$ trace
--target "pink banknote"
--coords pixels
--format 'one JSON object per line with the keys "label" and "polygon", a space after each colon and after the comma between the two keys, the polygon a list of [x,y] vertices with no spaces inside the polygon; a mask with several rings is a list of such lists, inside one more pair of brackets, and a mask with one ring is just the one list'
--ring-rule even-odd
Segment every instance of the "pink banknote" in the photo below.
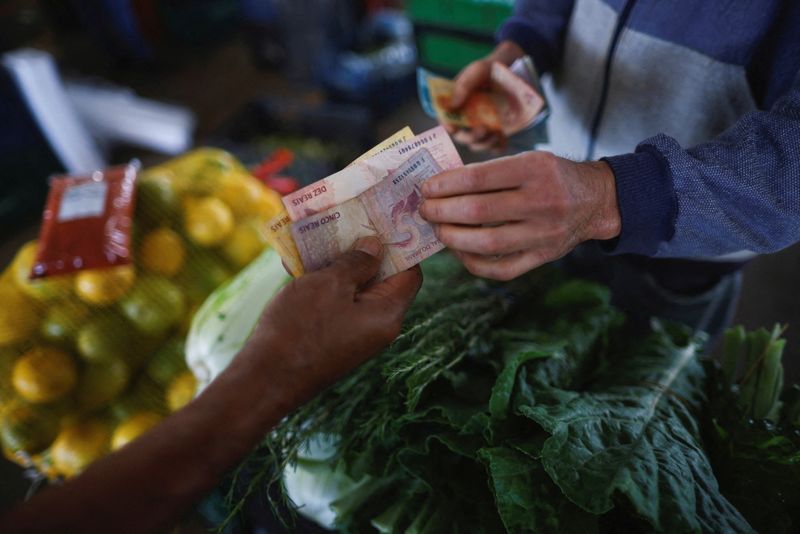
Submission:
{"label": "pink banknote", "polygon": [[352,199],[314,215],[295,222],[291,230],[306,272],[310,272],[327,266],[339,255],[350,248],[357,238],[377,235],[385,246],[385,254],[377,278],[382,279],[409,268],[445,247],[436,237],[432,227],[419,214],[422,197],[420,189],[422,182],[444,170],[426,147],[414,151],[413,155],[378,184]]}
{"label": "pink banknote", "polygon": [[290,218],[295,221],[317,214],[356,197],[381,181],[400,166],[411,156],[423,148],[427,149],[443,170],[459,167],[463,165],[457,151],[445,129],[439,126],[414,137],[407,141],[365,160],[357,162],[339,172],[283,197],[283,201]]}

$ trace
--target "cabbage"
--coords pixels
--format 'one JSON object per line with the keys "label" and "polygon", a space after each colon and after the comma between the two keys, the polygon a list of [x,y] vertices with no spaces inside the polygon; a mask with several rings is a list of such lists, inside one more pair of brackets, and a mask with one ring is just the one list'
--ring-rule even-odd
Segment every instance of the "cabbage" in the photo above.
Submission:
{"label": "cabbage", "polygon": [[271,248],[267,249],[236,276],[218,288],[206,299],[193,318],[186,343],[186,362],[198,381],[198,394],[225,369],[245,344],[265,307],[277,293],[291,278],[284,269],[279,254]]}

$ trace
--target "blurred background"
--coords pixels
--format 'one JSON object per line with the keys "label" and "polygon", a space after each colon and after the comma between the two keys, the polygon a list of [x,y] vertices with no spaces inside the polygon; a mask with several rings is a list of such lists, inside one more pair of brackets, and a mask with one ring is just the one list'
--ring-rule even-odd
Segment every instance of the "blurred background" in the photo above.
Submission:
{"label": "blurred background", "polygon": [[[49,176],[60,172],[81,172],[139,158],[147,168],[198,146],[216,146],[230,151],[248,167],[268,169],[276,177],[275,188],[310,183],[338,170],[379,140],[409,124],[417,133],[433,125],[415,99],[415,69],[420,64],[448,76],[492,49],[494,31],[513,9],[511,0],[0,0],[0,269],[5,268],[21,245],[37,236]],[[750,328],[788,322],[786,364],[796,377],[800,362],[800,306],[797,302],[800,249],[796,248],[755,260],[747,268],[737,320]],[[0,501],[11,502],[30,487],[19,467],[5,461],[0,469]]]}

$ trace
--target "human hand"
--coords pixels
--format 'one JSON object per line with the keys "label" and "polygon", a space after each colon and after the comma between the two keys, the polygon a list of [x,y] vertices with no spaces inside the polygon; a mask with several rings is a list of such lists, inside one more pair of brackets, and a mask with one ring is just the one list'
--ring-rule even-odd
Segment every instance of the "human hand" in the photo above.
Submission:
{"label": "human hand", "polygon": [[528,152],[468,166],[441,173],[427,181],[421,189],[425,200],[419,212],[425,219],[436,225],[437,236],[445,245],[453,250],[471,273],[488,278],[510,280],[543,264],[562,257],[583,241],[594,239],[604,240],[619,236],[621,224],[613,172],[606,162],[573,162],[545,152]]}
{"label": "human hand", "polygon": [[[493,62],[500,62],[507,66],[520,57],[524,56],[524,51],[517,45],[510,41],[504,41],[487,57],[474,61],[465,67],[455,79],[454,91],[450,106],[450,110],[456,110],[463,106],[471,95],[476,92],[490,87],[492,66]],[[506,140],[502,133],[481,128],[467,129],[445,124],[444,126],[456,142],[465,145],[473,152],[482,152],[501,149],[504,145]]]}
{"label": "human hand", "polygon": [[342,255],[330,267],[306,275],[289,283],[272,301],[265,310],[248,345],[278,348],[274,353],[281,355],[281,361],[271,363],[280,368],[280,374],[295,384],[295,394],[301,401],[309,398],[384,348],[396,338],[400,331],[405,314],[422,283],[421,270],[417,267],[397,274],[381,282],[367,286],[368,282],[377,274],[383,252],[381,242],[375,238],[365,238],[357,241],[352,250]]}

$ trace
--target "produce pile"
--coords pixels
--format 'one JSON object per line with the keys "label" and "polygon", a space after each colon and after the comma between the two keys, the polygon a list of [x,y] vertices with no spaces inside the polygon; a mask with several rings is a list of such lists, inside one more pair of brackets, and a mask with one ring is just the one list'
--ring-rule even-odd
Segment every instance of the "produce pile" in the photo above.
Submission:
{"label": "produce pile", "polygon": [[800,527],[800,387],[782,388],[780,332],[731,330],[726,339],[724,369],[701,356],[702,341],[677,327],[657,323],[645,338],[629,336],[605,288],[543,268],[509,284],[488,283],[471,277],[442,253],[424,263],[425,284],[411,310],[403,333],[390,348],[284,420],[232,477],[226,494],[230,521],[235,519],[251,497],[266,495],[290,527],[295,518],[285,510],[290,497],[302,515],[343,532],[439,533],[446,532],[749,532],[797,532]]}
{"label": "produce pile", "polygon": [[26,243],[0,278],[0,438],[5,455],[24,466],[32,466],[50,478],[74,476],[99,457],[127,443],[157,423],[164,415],[181,407],[194,396],[197,381],[184,362],[184,341],[193,315],[208,295],[260,254],[266,247],[259,227],[282,207],[279,196],[258,182],[230,154],[214,149],[201,149],[144,172],[137,181],[137,198],[133,229],[134,264],[99,270],[83,270],[73,274],[28,280],[38,243]]}

